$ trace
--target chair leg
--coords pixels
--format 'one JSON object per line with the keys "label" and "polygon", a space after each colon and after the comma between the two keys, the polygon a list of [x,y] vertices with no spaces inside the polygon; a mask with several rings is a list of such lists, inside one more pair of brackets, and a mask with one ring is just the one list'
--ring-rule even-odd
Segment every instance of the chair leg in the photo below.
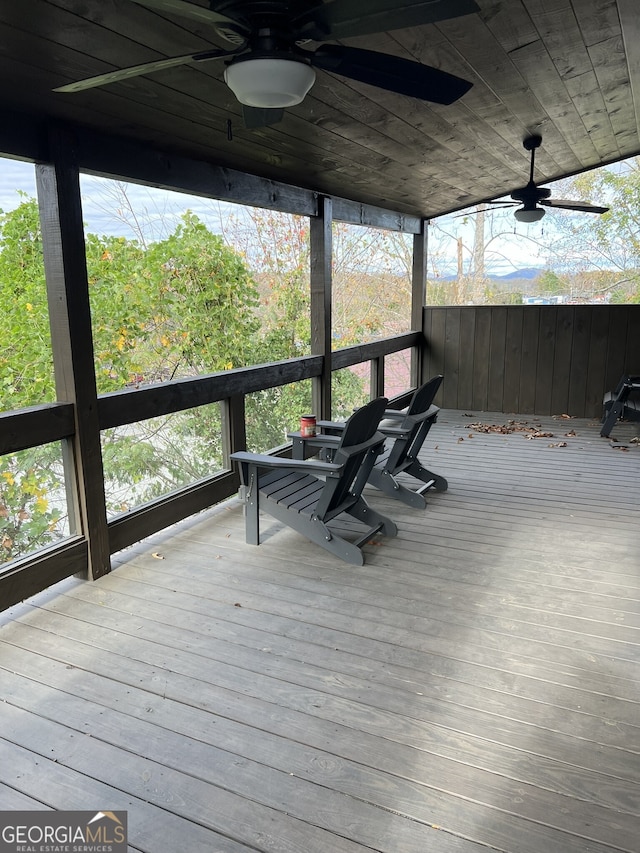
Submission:
{"label": "chair leg", "polygon": [[257,478],[257,472],[253,471],[250,475],[248,485],[242,487],[242,494],[245,504],[245,517],[246,539],[247,544],[259,545],[259,496]]}
{"label": "chair leg", "polygon": [[406,473],[410,474],[417,479],[422,480],[428,487],[432,487],[439,492],[445,492],[448,488],[448,481],[442,476],[430,471],[422,466],[416,459],[410,466],[405,469]]}
{"label": "chair leg", "polygon": [[388,517],[376,511],[361,497],[346,511],[351,515],[371,528],[371,538],[375,533],[380,532],[387,536],[392,537],[397,535],[398,530],[396,524]]}
{"label": "chair leg", "polygon": [[606,416],[600,432],[601,437],[609,437],[610,433],[612,429],[623,412],[624,407],[624,403],[620,401],[617,401],[612,403]]}
{"label": "chair leg", "polygon": [[427,506],[427,501],[420,493],[409,488],[400,483],[390,472],[385,469],[381,470],[374,469],[369,478],[369,483],[384,493],[403,502],[407,505],[419,509],[423,509]]}

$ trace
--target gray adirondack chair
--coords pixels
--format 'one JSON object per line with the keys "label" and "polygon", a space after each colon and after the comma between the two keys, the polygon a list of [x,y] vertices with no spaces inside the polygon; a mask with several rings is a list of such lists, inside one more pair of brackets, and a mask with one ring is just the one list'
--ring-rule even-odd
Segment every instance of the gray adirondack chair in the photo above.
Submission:
{"label": "gray adirondack chair", "polygon": [[[246,510],[246,541],[250,544],[260,544],[259,513],[263,510],[346,562],[361,566],[365,560],[361,548],[378,533],[395,537],[398,529],[392,520],[373,509],[361,495],[377,456],[384,446],[384,437],[377,428],[388,401],[384,398],[378,398],[360,409],[349,418],[334,449],[332,461],[287,459],[245,452],[232,453],[231,458],[239,465],[242,485],[241,490]],[[362,524],[366,528],[355,542],[345,538],[329,527],[330,522],[344,512]]]}
{"label": "gray adirondack chair", "polygon": [[[437,491],[447,491],[448,483],[444,477],[425,468],[417,457],[428,433],[436,421],[439,410],[433,401],[443,379],[443,375],[437,375],[422,385],[415,391],[407,409],[400,411],[386,409],[379,429],[386,437],[384,449],[377,458],[369,474],[369,483],[386,494],[416,508],[424,508],[426,503],[425,493],[432,488]],[[317,424],[322,433],[314,438],[303,439],[296,433],[291,434],[294,444],[294,455],[302,457],[304,453],[304,446],[331,451],[332,444],[341,433],[344,423],[321,421]],[[399,474],[408,474],[422,483],[418,488],[411,488],[398,480]]]}
{"label": "gray adirondack chair", "polygon": [[614,391],[605,394],[603,402],[603,423],[600,434],[604,437],[609,437],[611,430],[619,419],[634,421],[640,421],[640,376],[623,375]]}

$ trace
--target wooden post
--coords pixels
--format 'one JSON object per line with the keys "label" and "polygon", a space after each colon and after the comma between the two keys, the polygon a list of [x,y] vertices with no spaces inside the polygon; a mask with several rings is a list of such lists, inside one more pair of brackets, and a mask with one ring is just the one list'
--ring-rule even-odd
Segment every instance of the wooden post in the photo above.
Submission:
{"label": "wooden post", "polygon": [[239,393],[221,402],[222,424],[223,464],[228,468],[232,467],[230,456],[233,452],[247,450],[246,439],[245,397]]}
{"label": "wooden post", "polygon": [[323,356],[323,367],[321,376],[313,379],[312,400],[314,412],[318,418],[331,419],[331,375],[332,315],[331,309],[332,299],[332,202],[330,198],[320,197],[317,216],[310,219],[310,268],[311,290],[310,308],[311,316],[311,354]]}
{"label": "wooden post", "polygon": [[370,396],[372,400],[384,394],[385,365],[385,356],[382,355],[370,361]]}
{"label": "wooden post", "polygon": [[64,455],[70,521],[72,532],[84,535],[88,544],[87,578],[94,579],[110,572],[110,557],[98,415],[94,359],[79,176],[73,149],[73,138],[60,128],[50,132],[50,163],[36,166],[36,176],[42,234],[57,400],[74,404],[75,436],[67,442]]}
{"label": "wooden post", "polygon": [[[428,246],[428,220],[422,220],[420,232],[414,235],[413,244],[412,286],[411,323],[412,330],[422,332],[424,324],[423,313],[426,300],[426,293]],[[424,361],[422,352],[413,348],[411,358],[411,371],[410,380],[413,387],[417,387],[424,381],[423,368]],[[423,340],[423,346],[427,343]]]}

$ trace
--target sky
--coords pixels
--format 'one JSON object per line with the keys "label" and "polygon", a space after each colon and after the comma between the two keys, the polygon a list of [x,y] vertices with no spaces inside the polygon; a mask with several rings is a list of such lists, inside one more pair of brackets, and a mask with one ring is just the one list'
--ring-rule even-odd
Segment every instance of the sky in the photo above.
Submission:
{"label": "sky", "polygon": [[[87,231],[101,235],[120,235],[130,238],[138,237],[137,227],[147,240],[159,239],[172,231],[182,213],[189,208],[215,233],[223,232],[225,217],[242,209],[236,205],[126,183],[126,195],[114,193],[113,182],[90,176],[82,176],[83,214]],[[491,239],[488,219],[486,237],[487,242],[486,263],[488,273],[501,275],[525,268],[543,268],[546,264],[544,248],[538,241],[546,229],[553,228],[553,215],[545,217],[542,222],[527,226],[514,222],[511,208],[492,214],[490,223],[496,236]],[[470,260],[475,218],[458,215],[438,218],[430,244],[434,252],[438,252],[439,274],[455,274],[457,267],[458,237],[462,238],[463,263],[467,266]],[[0,210],[8,211],[20,204],[19,190],[36,197],[34,164],[0,157]],[[134,214],[123,209],[128,203]]]}

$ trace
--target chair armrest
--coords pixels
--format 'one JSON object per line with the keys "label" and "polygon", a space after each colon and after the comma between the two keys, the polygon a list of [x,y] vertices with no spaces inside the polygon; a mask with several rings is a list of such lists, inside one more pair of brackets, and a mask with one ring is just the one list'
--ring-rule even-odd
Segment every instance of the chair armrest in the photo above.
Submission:
{"label": "chair armrest", "polygon": [[410,432],[410,429],[399,427],[401,426],[393,426],[389,425],[381,424],[378,429],[380,433],[387,437],[391,438],[396,437],[402,437],[406,435]]}
{"label": "chair armrest", "polygon": [[315,436],[303,436],[298,432],[287,433],[287,437],[297,442],[301,442],[306,445],[319,448],[331,446],[336,446],[341,442],[341,437],[322,433]]}
{"label": "chair armrest", "polygon": [[316,422],[316,426],[322,430],[332,430],[338,432],[342,432],[345,427],[345,422],[337,422],[325,420],[320,420]]}
{"label": "chair armrest", "polygon": [[231,454],[231,459],[242,465],[251,465],[262,468],[270,468],[275,469],[279,468],[328,474],[333,474],[339,472],[343,466],[339,464],[324,462],[316,459],[302,460],[291,459],[263,454],[252,453],[244,451],[238,451]]}

